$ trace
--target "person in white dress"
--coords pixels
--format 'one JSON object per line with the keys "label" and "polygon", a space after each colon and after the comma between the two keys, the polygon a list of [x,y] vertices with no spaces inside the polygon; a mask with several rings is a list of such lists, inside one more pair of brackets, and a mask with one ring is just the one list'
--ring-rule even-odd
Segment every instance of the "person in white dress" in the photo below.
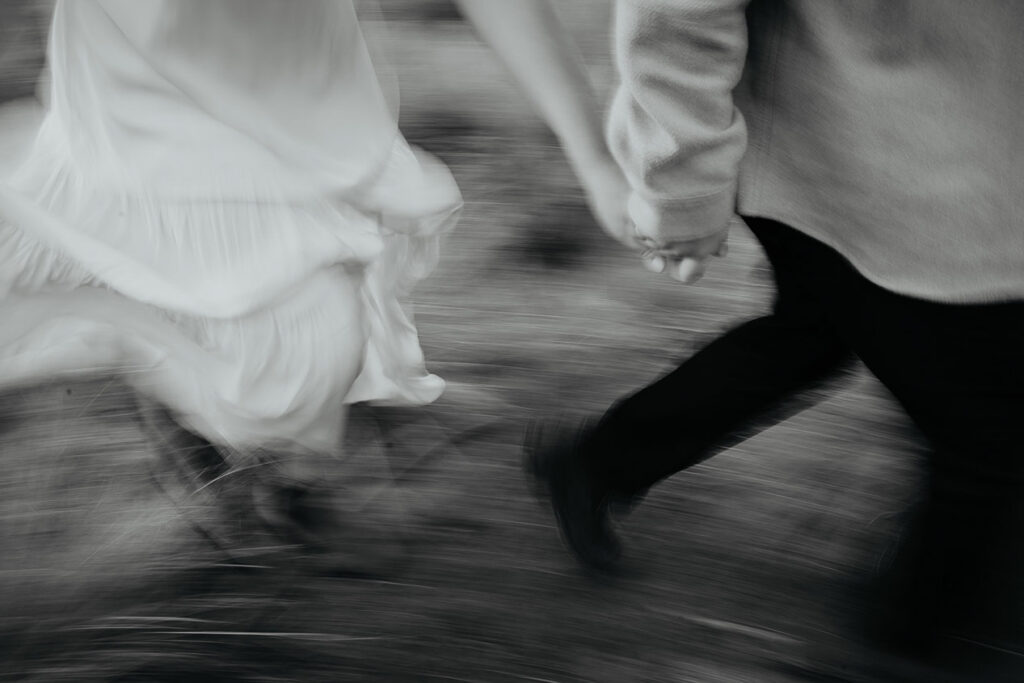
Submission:
{"label": "person in white dress", "polygon": [[[340,449],[346,405],[367,401],[420,405],[439,398],[445,383],[428,372],[404,298],[436,263],[440,236],[454,225],[462,199],[444,164],[407,144],[397,128],[394,88],[376,72],[350,0],[57,0],[49,45],[50,93],[48,110],[29,156],[0,187],[0,389],[99,372],[121,374],[143,399],[165,407],[183,429],[231,453],[336,454]],[[602,140],[601,117],[578,61],[544,1],[465,0],[463,9],[517,77],[563,143],[604,227],[621,238],[625,185]],[[309,460],[293,457],[295,473]]]}

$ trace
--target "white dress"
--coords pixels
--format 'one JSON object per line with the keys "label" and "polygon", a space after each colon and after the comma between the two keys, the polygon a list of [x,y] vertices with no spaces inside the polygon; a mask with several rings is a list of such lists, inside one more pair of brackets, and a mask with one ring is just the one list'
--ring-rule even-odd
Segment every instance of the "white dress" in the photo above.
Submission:
{"label": "white dress", "polygon": [[436,263],[439,236],[453,224],[460,205],[459,191],[443,164],[409,147],[397,130],[394,99],[375,69],[349,0],[60,0],[55,10],[49,54],[52,85],[49,109],[28,159],[0,185],[0,389],[78,373],[120,372],[137,390],[172,407],[184,423],[215,442],[243,449],[272,443],[319,450],[333,450],[340,440],[345,404],[368,400],[418,404],[438,398],[444,382],[426,372],[416,332],[401,300]]}

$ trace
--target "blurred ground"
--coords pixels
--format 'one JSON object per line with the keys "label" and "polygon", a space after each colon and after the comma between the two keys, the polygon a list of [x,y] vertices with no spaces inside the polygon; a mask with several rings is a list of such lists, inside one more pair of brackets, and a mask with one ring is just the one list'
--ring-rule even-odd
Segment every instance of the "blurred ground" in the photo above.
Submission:
{"label": "blurred ground", "polygon": [[[372,27],[403,81],[403,127],[410,138],[451,164],[468,204],[438,271],[416,294],[417,321],[431,369],[469,388],[420,413],[395,439],[406,454],[438,448],[426,474],[436,509],[416,528],[414,562],[386,580],[319,577],[285,554],[249,547],[253,567],[238,567],[190,525],[209,503],[170,496],[123,386],[111,379],[48,386],[0,397],[0,679],[40,681],[661,681],[726,682],[898,680],[893,675],[866,672],[874,656],[856,646],[857,584],[879,563],[896,527],[895,516],[913,493],[917,439],[885,392],[859,369],[826,392],[821,403],[660,487],[625,525],[632,574],[618,583],[597,583],[581,575],[561,548],[550,515],[533,501],[518,468],[519,430],[527,418],[563,409],[597,409],[655,377],[715,332],[766,309],[772,292],[759,250],[747,234],[733,235],[730,254],[696,287],[656,279],[607,241],[593,224],[557,147],[492,58],[444,2],[383,1],[388,28]],[[594,79],[608,88],[604,1],[572,0],[559,5],[594,65]],[[0,110],[0,163],[9,163],[31,127],[34,107],[20,100]],[[34,42],[21,32],[24,55],[2,52],[4,74],[30,72]],[[17,2],[4,5],[3,38],[12,36]],[[491,428],[454,436],[497,416]],[[25,83],[4,93],[31,94]]]}

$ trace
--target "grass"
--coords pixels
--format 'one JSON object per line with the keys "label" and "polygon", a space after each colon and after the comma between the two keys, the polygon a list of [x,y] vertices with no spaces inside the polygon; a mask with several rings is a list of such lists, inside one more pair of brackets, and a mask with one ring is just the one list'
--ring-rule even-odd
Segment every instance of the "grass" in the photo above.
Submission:
{"label": "grass", "polygon": [[[581,575],[563,551],[549,514],[533,500],[518,470],[518,431],[528,418],[562,409],[597,410],[666,370],[708,337],[767,308],[772,291],[759,249],[747,233],[733,235],[731,253],[696,287],[654,278],[600,235],[557,148],[486,51],[438,2],[424,17],[395,12],[387,44],[402,77],[405,133],[450,163],[468,201],[465,216],[437,271],[416,294],[417,323],[432,370],[472,389],[395,422],[393,463],[410,462],[433,448],[436,455],[419,472],[414,487],[433,507],[415,520],[413,562],[381,580],[323,576],[241,518],[223,518],[212,498],[182,498],[139,429],[127,389],[112,378],[48,385],[0,398],[0,602],[0,681],[583,681],[587,682],[885,680],[859,671],[865,655],[856,644],[857,582],[869,573],[896,528],[894,516],[914,493],[917,439],[882,388],[858,369],[825,394],[818,405],[659,487],[625,524],[631,575],[617,582],[596,582]],[[597,58],[604,42],[592,4],[576,2],[561,6],[593,57],[595,75],[606,88],[608,63]],[[218,523],[254,566],[234,566],[191,522]]]}

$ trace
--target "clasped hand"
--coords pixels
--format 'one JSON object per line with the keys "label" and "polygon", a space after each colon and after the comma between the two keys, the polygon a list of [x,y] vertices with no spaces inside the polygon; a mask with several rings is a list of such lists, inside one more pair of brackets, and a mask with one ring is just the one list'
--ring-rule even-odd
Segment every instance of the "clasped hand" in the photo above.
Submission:
{"label": "clasped hand", "polygon": [[605,232],[622,244],[638,252],[646,268],[657,273],[666,273],[675,280],[686,283],[694,283],[702,277],[712,256],[725,256],[727,252],[727,230],[723,229],[711,235],[695,239],[675,240],[661,243],[650,235],[656,233],[662,217],[654,209],[632,194],[627,181],[615,165],[591,166],[584,183],[592,213]]}

